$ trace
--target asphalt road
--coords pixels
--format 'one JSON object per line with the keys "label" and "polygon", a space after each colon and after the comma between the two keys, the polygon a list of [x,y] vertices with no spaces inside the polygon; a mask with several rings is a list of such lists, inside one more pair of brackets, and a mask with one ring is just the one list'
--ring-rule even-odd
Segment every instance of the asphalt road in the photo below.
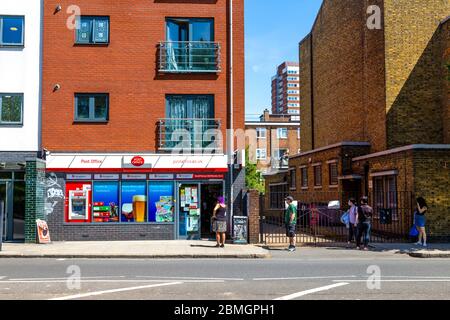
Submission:
{"label": "asphalt road", "polygon": [[300,249],[292,254],[281,250],[272,252],[273,259],[251,260],[239,260],[235,259],[223,260],[134,260],[114,259],[108,260],[86,259],[77,260],[63,259],[0,259],[0,299],[64,299],[68,300],[83,299],[152,300],[264,300],[282,299],[289,300],[303,299],[324,300],[375,300],[379,299],[422,300],[450,300],[450,259],[419,259],[383,252],[359,252],[340,249],[309,249]]}

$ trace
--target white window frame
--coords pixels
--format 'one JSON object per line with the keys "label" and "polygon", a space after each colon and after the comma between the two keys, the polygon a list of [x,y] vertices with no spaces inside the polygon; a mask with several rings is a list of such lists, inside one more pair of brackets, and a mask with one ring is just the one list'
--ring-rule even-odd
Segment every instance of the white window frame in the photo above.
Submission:
{"label": "white window frame", "polygon": [[[288,139],[288,129],[286,128],[277,128],[277,139]],[[284,137],[283,135],[282,137],[281,132],[285,132],[286,134]]]}
{"label": "white window frame", "polygon": [[[267,129],[265,128],[256,128],[256,136],[258,140],[263,140],[267,139]],[[264,133],[263,135],[260,133]]]}
{"label": "white window frame", "polygon": [[[266,160],[267,158],[267,150],[264,148],[259,148],[257,149],[256,150],[256,160]],[[263,157],[262,158],[262,153],[265,156]]]}

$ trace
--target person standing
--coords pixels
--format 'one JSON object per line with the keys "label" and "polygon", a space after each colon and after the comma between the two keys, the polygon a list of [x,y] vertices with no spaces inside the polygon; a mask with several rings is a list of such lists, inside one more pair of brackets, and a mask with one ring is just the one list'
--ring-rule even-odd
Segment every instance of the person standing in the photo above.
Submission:
{"label": "person standing", "polygon": [[356,228],[357,222],[356,224],[357,208],[357,203],[355,198],[350,198],[348,204],[350,206],[349,213],[349,219],[348,240],[348,244],[347,248],[351,247],[351,242],[356,238],[357,226]]}
{"label": "person standing", "polygon": [[419,232],[419,236],[418,241],[415,245],[422,245],[427,248],[427,243],[426,222],[426,218],[425,214],[427,213],[428,207],[426,202],[424,198],[423,197],[419,197],[418,199],[417,197],[417,207],[415,211],[415,225]]}
{"label": "person standing", "polygon": [[213,230],[216,234],[217,248],[219,247],[224,248],[225,246],[227,226],[227,208],[224,197],[221,196],[217,198],[217,203],[214,209],[213,214]]}
{"label": "person standing", "polygon": [[289,238],[289,242],[290,244],[288,248],[289,251],[292,252],[296,250],[296,246],[295,239],[296,235],[297,215],[297,208],[293,202],[294,201],[293,197],[289,196],[285,199],[287,206],[285,213],[286,236]]}
{"label": "person standing", "polygon": [[368,244],[370,240],[371,220],[373,214],[373,210],[368,204],[368,197],[362,197],[360,201],[361,205],[362,206],[358,206],[356,219],[357,225],[357,233],[356,237],[357,249],[361,248],[362,240],[363,238],[363,246],[364,244],[363,250],[368,251]]}

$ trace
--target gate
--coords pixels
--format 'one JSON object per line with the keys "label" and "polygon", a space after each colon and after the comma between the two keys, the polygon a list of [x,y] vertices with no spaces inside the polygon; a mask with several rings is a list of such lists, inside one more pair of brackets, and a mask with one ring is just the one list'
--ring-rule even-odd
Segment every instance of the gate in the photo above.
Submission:
{"label": "gate", "polygon": [[[341,221],[341,217],[348,208],[348,198],[353,197],[353,193],[339,193],[337,197],[335,193],[293,194],[294,198],[297,202],[297,213],[296,242],[300,244],[315,245],[322,245],[343,244],[347,242],[348,234],[348,229]],[[413,215],[415,198],[412,192],[397,192],[393,194],[369,194],[369,204],[375,210],[372,219],[371,242],[381,243],[392,242],[404,242],[409,241],[409,230],[413,222]],[[284,219],[284,210],[280,207],[284,205],[284,201],[275,208],[264,208],[265,201],[261,201],[260,230],[260,242],[264,244],[288,244]],[[396,201],[381,202],[376,199],[394,199]],[[276,197],[284,199],[284,192],[282,196]]]}

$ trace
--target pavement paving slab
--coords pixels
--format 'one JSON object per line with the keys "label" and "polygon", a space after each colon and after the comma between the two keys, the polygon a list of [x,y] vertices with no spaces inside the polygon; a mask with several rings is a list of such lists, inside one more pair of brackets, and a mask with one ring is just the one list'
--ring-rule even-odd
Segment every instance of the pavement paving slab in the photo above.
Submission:
{"label": "pavement paving slab", "polygon": [[251,245],[237,245],[229,244],[222,248],[215,248],[215,242],[205,241],[140,241],[116,242],[110,241],[104,242],[100,241],[98,242],[53,242],[49,244],[31,244],[7,243],[3,244],[3,249],[0,253],[0,258],[112,258],[177,258],[227,258],[247,259],[270,258],[270,252],[263,248]]}

